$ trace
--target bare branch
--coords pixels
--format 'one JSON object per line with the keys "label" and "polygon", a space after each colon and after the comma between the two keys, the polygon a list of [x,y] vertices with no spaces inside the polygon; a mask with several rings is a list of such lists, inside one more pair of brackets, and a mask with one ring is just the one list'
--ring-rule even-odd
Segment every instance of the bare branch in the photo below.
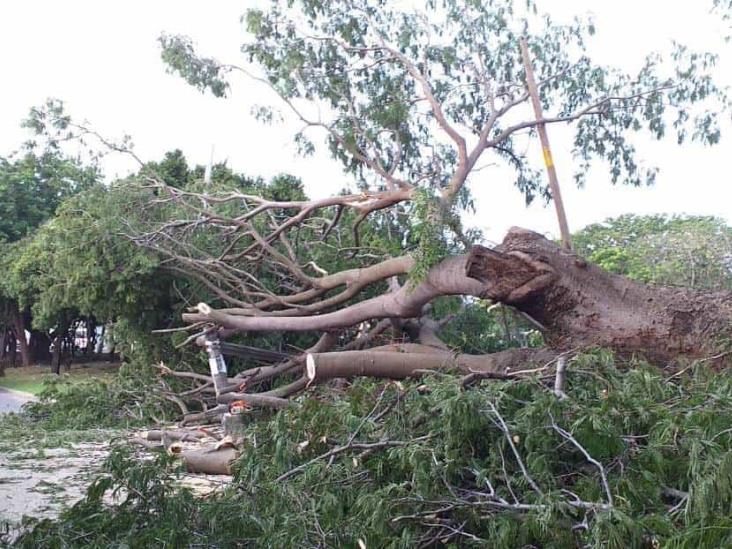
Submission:
{"label": "bare branch", "polygon": [[594,459],[584,447],[567,431],[556,424],[553,417],[550,415],[553,429],[558,433],[566,440],[570,442],[584,455],[587,460],[597,468],[600,473],[603,487],[605,491],[608,504],[611,507],[615,506],[611,490],[610,489],[605,469],[601,463]]}
{"label": "bare branch", "polygon": [[497,420],[496,424],[503,433],[513,453],[525,479],[536,493],[540,496],[544,494],[530,475],[514,443],[513,437],[505,421],[491,400],[487,401],[491,409]]}

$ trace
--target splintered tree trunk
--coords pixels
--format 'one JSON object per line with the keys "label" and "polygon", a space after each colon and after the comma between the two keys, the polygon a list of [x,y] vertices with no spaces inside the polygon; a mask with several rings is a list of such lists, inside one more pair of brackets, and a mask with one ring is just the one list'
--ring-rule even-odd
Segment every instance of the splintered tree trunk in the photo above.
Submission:
{"label": "splintered tree trunk", "polygon": [[545,328],[545,338],[549,347],[559,351],[599,346],[609,348],[622,356],[640,355],[660,366],[666,366],[680,359],[706,359],[719,366],[730,365],[730,339],[732,335],[732,294],[724,292],[705,292],[682,288],[669,288],[646,285],[605,271],[533,232],[514,227],[501,244],[492,250],[477,245],[471,250],[466,267],[467,275],[486,284],[481,297],[504,303],[528,314]]}

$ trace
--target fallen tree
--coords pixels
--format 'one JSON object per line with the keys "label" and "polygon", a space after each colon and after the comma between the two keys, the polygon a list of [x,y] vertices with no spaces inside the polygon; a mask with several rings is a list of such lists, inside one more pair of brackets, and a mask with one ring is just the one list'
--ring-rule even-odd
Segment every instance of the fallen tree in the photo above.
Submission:
{"label": "fallen tree", "polygon": [[[729,343],[732,332],[732,294],[650,286],[606,272],[536,233],[514,228],[501,245],[493,249],[475,246],[468,255],[448,259],[432,268],[424,281],[414,287],[402,286],[391,292],[330,313],[314,316],[252,316],[200,306],[198,312],[183,315],[186,322],[209,323],[234,331],[301,330],[339,330],[361,322],[382,318],[405,323],[417,318],[423,325],[414,343],[398,343],[361,350],[331,351],[322,348],[304,354],[303,380],[263,394],[230,393],[218,397],[223,402],[241,399],[254,406],[282,407],[280,398],[300,391],[312,383],[338,378],[364,376],[399,379],[418,376],[432,369],[458,370],[465,374],[484,373],[502,377],[540,368],[553,370],[558,358],[580,353],[597,346],[613,350],[618,356],[643,358],[661,367],[673,368],[697,360],[709,361],[717,367],[729,366],[731,351]],[[419,317],[431,301],[440,296],[456,294],[484,298],[516,308],[542,327],[546,347],[539,349],[513,349],[482,356],[461,354],[435,344],[438,334],[426,327],[432,319]],[[246,371],[239,375],[242,380],[259,372]],[[419,343],[420,335],[432,344]]]}
{"label": "fallen tree", "polygon": [[[488,299],[511,306],[528,315],[541,326],[549,347],[558,351],[592,347],[606,347],[626,356],[637,352],[656,364],[670,363],[679,358],[710,358],[718,349],[720,341],[729,336],[732,319],[732,295],[728,292],[707,292],[678,288],[652,287],[606,272],[531,231],[513,229],[501,245],[493,249],[475,246],[468,255],[449,259],[432,268],[425,281],[415,287],[405,286],[395,291],[334,312],[315,316],[251,316],[227,310],[213,310],[201,304],[198,312],[182,315],[186,323],[210,322],[232,330],[249,331],[285,330],[331,330],[348,327],[374,318],[391,318],[404,319],[418,317],[425,306],[440,295],[466,295]],[[421,347],[418,351],[439,355],[445,349]],[[497,372],[501,365],[492,365]],[[402,346],[402,352],[411,352]]]}
{"label": "fallen tree", "polygon": [[[516,65],[519,38],[512,30],[513,2],[466,3],[445,0],[430,15],[394,13],[385,3],[351,0],[342,3],[274,2],[271,12],[249,11],[246,20],[255,39],[242,50],[264,70],[262,79],[306,127],[325,130],[331,151],[358,179],[361,191],[310,200],[292,186],[253,193],[236,183],[224,188],[203,182],[173,186],[151,170],[140,175],[142,201],[125,210],[128,239],[154,253],[162,266],[208,296],[184,315],[186,343],[195,342],[208,353],[211,375],[159,365],[161,394],[179,407],[187,424],[209,422],[232,410],[277,409],[274,420],[248,424],[245,449],[238,458],[240,489],[231,491],[222,514],[181,497],[167,497],[155,474],[130,474],[128,458],[120,480],[132,482],[125,504],[108,509],[104,527],[138,525],[154,544],[163,539],[152,516],[178,519],[164,534],[179,546],[215,528],[216,544],[343,545],[393,539],[416,547],[468,542],[490,546],[657,545],[662,543],[723,546],[729,542],[729,372],[704,368],[675,387],[661,370],[704,362],[720,369],[730,365],[731,294],[649,286],[607,272],[534,232],[515,228],[494,248],[477,245],[479,236],[460,227],[460,207],[469,204],[468,182],[488,153],[516,170],[516,185],[528,196],[546,194],[524,154],[525,134],[540,124],[577,123],[575,149],[582,173],[596,156],[609,162],[613,181],[643,182],[627,133],[645,126],[659,138],[670,119],[682,140],[689,131],[706,143],[717,140],[713,119],[687,110],[693,100],[726,99],[707,74],[714,60],[677,51],[675,72],[666,79],[653,58],[634,77],[593,65],[585,56],[576,56],[590,27],[547,25],[530,40],[545,109],[556,114],[539,121],[527,116],[522,72]],[[447,296],[466,304],[480,301],[509,308],[541,332],[545,346],[478,355],[454,350],[440,336],[452,320],[437,310]],[[186,39],[163,38],[165,59],[194,85],[223,94],[227,72],[238,69],[196,56]],[[213,446],[212,451],[181,453],[190,470],[230,473],[236,449]],[[252,348],[253,334],[309,334],[309,344],[274,350]],[[605,351],[578,356],[598,345],[624,357],[644,357],[659,368],[620,374]],[[341,379],[361,376],[390,379],[425,378],[416,383],[355,381],[343,396]],[[96,489],[71,519],[85,520],[102,500]],[[227,371],[223,354],[252,362],[240,372]],[[62,529],[54,534],[96,539],[94,529]],[[295,397],[315,384],[322,389],[306,402]],[[308,114],[303,107],[319,98],[323,112]],[[465,390],[483,379],[498,381],[482,390]],[[463,383],[440,379],[443,372],[458,372]],[[254,410],[249,417],[266,417],[268,411]],[[230,521],[232,507],[242,520]]]}
{"label": "fallen tree", "polygon": [[[514,229],[493,249],[477,245],[481,236],[462,227],[461,212],[472,203],[469,189],[479,171],[499,163],[527,199],[551,196],[525,151],[536,126],[571,125],[574,130],[573,155],[577,159],[576,180],[581,184],[593,160],[607,162],[612,183],[651,184],[657,171],[643,168],[632,142],[634,132],[645,130],[659,140],[672,128],[679,143],[690,137],[711,145],[720,138],[713,111],[726,108],[729,98],[713,81],[714,56],[677,47],[664,66],[651,54],[637,75],[595,64],[581,52],[594,27],[583,20],[564,26],[543,18],[527,38],[543,109],[548,114],[538,121],[531,111],[516,29],[527,15],[509,0],[487,3],[441,2],[432,14],[408,12],[366,0],[339,3],[275,2],[267,12],[253,9],[245,17],[251,38],[243,46],[246,65],[225,64],[196,54],[188,38],[162,36],[163,57],[171,69],[202,90],[223,96],[233,75],[241,75],[267,87],[302,128],[295,141],[306,154],[315,148],[305,133],[322,132],[332,155],[356,178],[359,190],[311,200],[293,183],[255,193],[239,183],[216,185],[205,182],[171,185],[153,169],[143,169],[138,179],[141,202],[124,211],[128,239],[153,252],[163,268],[185,279],[209,297],[182,317],[193,333],[188,339],[208,349],[215,376],[160,368],[167,375],[187,378],[194,386],[180,394],[166,394],[186,414],[196,402],[195,422],[239,399],[249,406],[283,409],[292,405],[288,398],[318,381],[358,375],[401,378],[440,368],[454,368],[465,374],[506,374],[565,365],[572,354],[594,346],[607,347],[622,356],[641,356],[664,368],[697,359],[727,365],[731,314],[730,295],[648,286],[605,272],[530,230]],[[489,356],[469,356],[451,351],[438,335],[446,319],[434,317],[430,305],[447,296],[488,300],[511,308],[542,332],[546,348],[509,350]],[[311,348],[286,357],[219,341],[265,333],[298,333],[321,337]],[[216,352],[235,353],[260,364],[228,377]],[[37,126],[53,134],[58,117],[49,112],[35,120]],[[89,130],[62,119],[62,131],[87,135]],[[264,105],[255,112],[270,122],[278,113]]]}

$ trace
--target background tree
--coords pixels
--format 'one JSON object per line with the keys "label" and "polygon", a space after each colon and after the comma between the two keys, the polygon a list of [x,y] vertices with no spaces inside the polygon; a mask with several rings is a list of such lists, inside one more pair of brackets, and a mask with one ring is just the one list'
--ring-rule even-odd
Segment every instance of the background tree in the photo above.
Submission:
{"label": "background tree", "polygon": [[10,243],[17,241],[28,235],[45,221],[54,215],[59,205],[68,197],[92,186],[98,181],[99,173],[95,166],[82,166],[78,161],[64,156],[57,152],[45,152],[39,155],[29,152],[16,159],[0,158],[0,241]]}
{"label": "background tree", "polygon": [[[12,325],[14,338],[19,343],[23,364],[28,366],[32,361],[24,331],[30,328],[28,304],[19,299],[19,289],[9,277],[10,266],[28,243],[32,234],[41,224],[54,215],[58,207],[66,198],[91,187],[98,181],[99,173],[95,166],[85,166],[76,160],[65,156],[57,151],[50,150],[37,154],[29,150],[17,159],[0,158],[0,268],[5,273],[0,283],[0,297],[6,317],[3,322],[7,330]],[[0,349],[0,363],[4,353],[9,348]]]}
{"label": "background tree", "polygon": [[721,220],[713,217],[656,215],[648,216],[626,215],[588,226],[576,235],[578,252],[606,270],[648,283],[662,285],[673,285],[714,290],[732,290],[732,229]]}

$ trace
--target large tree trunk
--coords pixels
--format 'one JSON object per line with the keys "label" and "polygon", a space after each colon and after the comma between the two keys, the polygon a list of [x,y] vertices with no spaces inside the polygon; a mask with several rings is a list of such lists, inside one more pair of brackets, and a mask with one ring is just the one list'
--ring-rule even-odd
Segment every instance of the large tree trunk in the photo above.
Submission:
{"label": "large tree trunk", "polygon": [[92,355],[96,346],[97,339],[96,330],[97,325],[94,317],[88,317],[86,321],[86,345],[84,353],[85,356],[88,357]]}
{"label": "large tree trunk", "polygon": [[108,354],[107,359],[110,363],[115,361],[116,356],[115,352],[116,348],[115,336],[114,331],[113,324],[109,324],[109,328],[108,328],[106,337],[108,338],[109,345],[108,350]]}
{"label": "large tree trunk", "polygon": [[7,351],[10,357],[9,362],[12,367],[16,367],[17,359],[17,339],[15,333],[12,329],[8,331],[8,339],[6,345]]}
{"label": "large tree trunk", "polygon": [[37,330],[31,330],[29,347],[29,351],[31,362],[36,363],[49,363],[51,359],[50,348],[51,341],[48,335],[45,331]]}
{"label": "large tree trunk", "polygon": [[597,346],[609,348],[622,356],[639,355],[660,366],[666,366],[680,359],[707,359],[720,365],[729,363],[730,339],[732,335],[732,294],[723,292],[704,292],[681,288],[669,288],[646,285],[605,271],[533,232],[514,227],[500,245],[492,250],[477,245],[472,249],[467,262],[466,271],[469,277],[480,280],[486,286],[480,296],[507,304],[529,315],[544,326],[546,343],[553,349],[562,351]]}
{"label": "large tree trunk", "polygon": [[53,341],[53,349],[51,363],[51,372],[57,375],[60,375],[60,369],[62,349],[62,336],[56,335]]}

